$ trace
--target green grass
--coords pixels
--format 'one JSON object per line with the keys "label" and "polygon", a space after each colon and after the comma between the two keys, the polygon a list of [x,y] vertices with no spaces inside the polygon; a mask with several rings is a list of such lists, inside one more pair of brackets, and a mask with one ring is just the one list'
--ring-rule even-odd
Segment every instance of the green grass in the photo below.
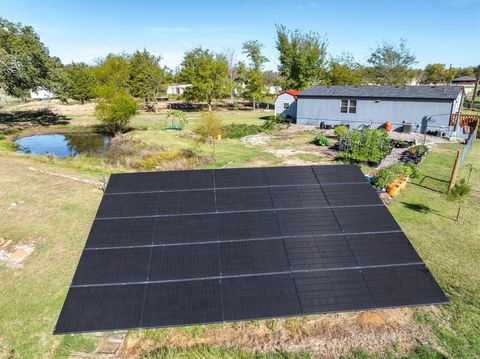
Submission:
{"label": "green grass", "polygon": [[171,359],[175,358],[180,359],[215,359],[219,358],[230,359],[308,359],[312,357],[307,353],[289,353],[285,352],[267,353],[250,352],[243,350],[235,349],[219,348],[207,346],[197,346],[190,348],[160,348],[153,352],[143,355],[141,359]]}
{"label": "green grass", "polygon": [[295,154],[294,157],[295,157],[308,162],[317,163],[321,162],[323,159],[323,157],[318,155],[306,153],[298,153],[300,154]]}
{"label": "green grass", "polygon": [[[428,315],[421,309],[417,314],[417,318],[431,325],[450,357],[457,358],[469,358],[480,357],[480,248],[479,244],[480,230],[478,223],[478,214],[480,210],[480,172],[473,175],[471,180],[474,190],[461,214],[462,219],[458,224],[454,220],[456,207],[454,203],[447,201],[445,194],[456,151],[464,146],[453,144],[444,144],[428,155],[420,167],[421,176],[412,183],[405,192],[395,199],[391,206],[391,211],[433,274],[447,294],[452,303],[442,307],[440,315]],[[480,145],[477,141],[467,158],[466,163],[472,163],[476,168],[480,168]],[[461,174],[466,175],[465,167]]]}
{"label": "green grass", "polygon": [[62,340],[59,345],[54,351],[53,356],[56,359],[67,359],[71,353],[76,352],[87,352],[85,353],[93,352],[98,344],[96,338],[78,334],[80,335],[67,335],[63,336]]}

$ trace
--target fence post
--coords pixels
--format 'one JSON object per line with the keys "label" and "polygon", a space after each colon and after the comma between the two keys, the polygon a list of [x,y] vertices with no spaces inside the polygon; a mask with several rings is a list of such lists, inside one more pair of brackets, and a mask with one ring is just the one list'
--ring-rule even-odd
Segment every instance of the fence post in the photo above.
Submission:
{"label": "fence post", "polygon": [[457,149],[457,153],[451,176],[449,184],[447,193],[449,193],[453,187],[456,181],[457,174],[458,170],[460,157],[461,151]]}

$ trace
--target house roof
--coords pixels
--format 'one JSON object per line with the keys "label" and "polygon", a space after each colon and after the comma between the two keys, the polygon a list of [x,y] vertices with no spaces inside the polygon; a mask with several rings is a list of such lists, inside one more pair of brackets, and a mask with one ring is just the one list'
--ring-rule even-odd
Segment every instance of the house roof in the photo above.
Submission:
{"label": "house roof", "polygon": [[462,77],[458,77],[452,80],[452,82],[472,82],[476,81],[476,79],[475,77],[467,76],[460,76]]}
{"label": "house roof", "polygon": [[302,91],[300,90],[289,90],[281,92],[275,97],[277,97],[281,95],[286,93],[292,96],[296,99],[297,99],[298,94]]}
{"label": "house roof", "polygon": [[368,86],[313,86],[299,93],[297,97],[334,97],[377,98],[417,99],[455,99],[463,89],[457,86],[382,86],[370,85]]}

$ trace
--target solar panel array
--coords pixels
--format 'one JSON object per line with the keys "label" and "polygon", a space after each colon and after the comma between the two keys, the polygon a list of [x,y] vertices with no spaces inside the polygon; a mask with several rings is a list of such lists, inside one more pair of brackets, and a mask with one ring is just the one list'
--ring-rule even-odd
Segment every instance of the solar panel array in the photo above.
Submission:
{"label": "solar panel array", "polygon": [[340,165],[161,172],[113,175],[109,182],[80,260],[54,333],[66,333],[199,324],[329,312],[427,304],[444,303],[448,300],[391,215],[357,167]]}

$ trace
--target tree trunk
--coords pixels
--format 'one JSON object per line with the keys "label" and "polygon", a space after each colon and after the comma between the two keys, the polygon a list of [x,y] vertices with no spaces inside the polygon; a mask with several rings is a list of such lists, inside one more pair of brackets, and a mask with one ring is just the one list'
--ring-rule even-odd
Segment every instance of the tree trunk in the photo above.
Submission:
{"label": "tree trunk", "polygon": [[82,98],[80,99],[81,105],[84,105],[84,99]]}
{"label": "tree trunk", "polygon": [[252,102],[252,110],[255,111],[255,109],[256,105],[255,107],[256,103],[254,99]]}

